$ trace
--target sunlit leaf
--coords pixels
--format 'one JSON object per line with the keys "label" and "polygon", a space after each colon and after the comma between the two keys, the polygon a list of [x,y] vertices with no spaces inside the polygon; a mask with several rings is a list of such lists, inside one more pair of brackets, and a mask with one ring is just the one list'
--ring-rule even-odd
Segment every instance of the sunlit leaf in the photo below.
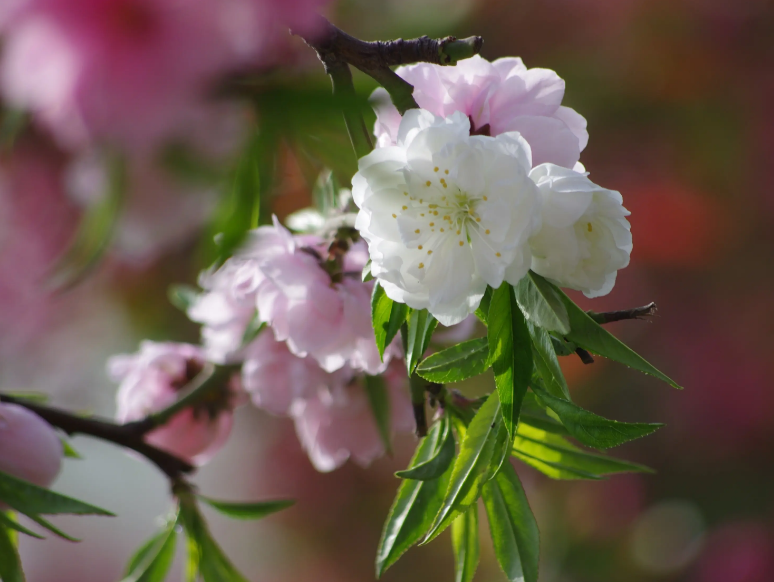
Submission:
{"label": "sunlit leaf", "polygon": [[489,350],[488,339],[484,337],[466,341],[433,354],[424,359],[417,367],[417,373],[426,380],[441,384],[457,382],[482,374],[489,368]]}
{"label": "sunlit leaf", "polygon": [[533,272],[529,271],[514,288],[516,300],[525,318],[530,322],[548,331],[555,331],[566,335],[571,329],[568,313],[561,299],[552,286],[542,277]]}
{"label": "sunlit leaf", "polygon": [[480,547],[478,533],[478,505],[474,505],[457,517],[452,524],[452,543],[455,560],[455,582],[471,582],[475,574],[479,561]]}
{"label": "sunlit leaf", "polygon": [[383,361],[384,350],[393,340],[406,320],[408,312],[408,307],[404,304],[395,302],[386,295],[381,284],[375,283],[373,290],[371,304],[371,313],[376,342],[380,357]]}
{"label": "sunlit leaf", "polygon": [[0,523],[0,579],[4,582],[24,582],[25,579],[16,546],[13,540],[13,535],[3,523]]}
{"label": "sunlit leaf", "polygon": [[395,475],[403,479],[430,480],[438,478],[446,472],[450,466],[456,451],[454,436],[451,428],[451,424],[448,417],[444,417],[436,426],[440,425],[441,434],[440,439],[440,445],[434,456],[425,462],[419,464],[408,469],[396,472]]}
{"label": "sunlit leaf", "polygon": [[390,413],[390,402],[384,378],[380,376],[365,375],[365,389],[368,399],[378,431],[379,435],[385,450],[390,455],[392,451],[390,433],[391,424]]}
{"label": "sunlit leaf", "polygon": [[570,400],[570,396],[569,389],[558,361],[553,345],[551,337],[544,329],[535,325],[528,321],[527,326],[532,341],[533,349],[533,361],[537,372],[543,380],[546,388],[548,392],[556,396]]}
{"label": "sunlit leaf", "polygon": [[425,309],[421,310],[411,310],[407,324],[406,351],[406,362],[408,375],[411,376],[428,347],[433,333],[437,325],[437,320]]}
{"label": "sunlit leaf", "polygon": [[202,501],[212,507],[222,514],[235,519],[250,520],[260,519],[274,513],[278,512],[291,506],[296,502],[293,500],[278,500],[258,502],[231,502],[211,499],[203,496],[197,496]]}
{"label": "sunlit leaf", "polygon": [[173,519],[164,530],[144,544],[132,558],[129,563],[126,574],[121,582],[164,582],[174,560],[177,538],[176,528],[177,520]]}

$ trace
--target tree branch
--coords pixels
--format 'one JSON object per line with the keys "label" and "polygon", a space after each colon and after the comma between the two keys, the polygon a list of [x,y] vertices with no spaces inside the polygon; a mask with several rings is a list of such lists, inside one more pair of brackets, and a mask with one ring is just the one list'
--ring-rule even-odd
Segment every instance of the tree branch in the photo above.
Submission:
{"label": "tree branch", "polygon": [[454,65],[460,60],[471,57],[480,52],[483,42],[482,37],[477,36],[461,39],[450,36],[442,39],[432,39],[426,36],[409,40],[378,41],[372,42],[363,41],[351,36],[338,28],[325,19],[321,18],[321,33],[313,38],[303,37],[306,43],[313,48],[324,63],[331,58],[337,59],[354,66],[377,81],[388,91],[396,107],[402,115],[408,109],[418,107],[412,95],[413,87],[391,70],[392,66],[423,62],[440,65]]}
{"label": "tree branch", "polygon": [[652,302],[645,306],[625,310],[597,313],[591,310],[586,313],[599,324],[604,324],[622,320],[641,319],[645,319],[654,316],[657,310],[656,302]]}

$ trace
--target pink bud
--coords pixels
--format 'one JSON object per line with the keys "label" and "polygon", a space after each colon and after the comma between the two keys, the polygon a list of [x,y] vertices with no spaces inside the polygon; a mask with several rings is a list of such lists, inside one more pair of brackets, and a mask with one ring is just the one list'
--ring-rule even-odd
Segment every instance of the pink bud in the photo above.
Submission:
{"label": "pink bud", "polygon": [[20,405],[2,403],[0,407],[0,471],[4,472],[42,487],[48,487],[59,473],[63,454],[63,446],[53,428],[39,416]]}

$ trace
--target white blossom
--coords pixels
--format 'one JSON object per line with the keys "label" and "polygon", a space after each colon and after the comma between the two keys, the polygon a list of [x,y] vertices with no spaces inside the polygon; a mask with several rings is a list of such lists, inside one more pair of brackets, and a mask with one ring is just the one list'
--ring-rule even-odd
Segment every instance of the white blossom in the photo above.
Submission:
{"label": "white blossom", "polygon": [[396,145],[380,148],[360,160],[359,171],[353,178],[353,198],[360,210],[355,225],[369,244],[372,274],[379,280],[390,298],[416,309],[427,309],[444,325],[457,324],[477,308],[487,285],[497,288],[504,280],[515,285],[531,265],[528,240],[540,224],[540,198],[535,185],[528,176],[531,166],[531,149],[518,132],[506,132],[495,137],[470,135],[470,121],[460,111],[442,119],[425,110],[409,110],[401,121]]}
{"label": "white blossom", "polygon": [[623,207],[621,193],[600,187],[589,180],[586,173],[581,173],[551,164],[542,164],[531,171],[530,176],[538,186],[542,199],[542,228],[530,240],[532,255],[532,270],[562,286],[582,291],[587,297],[596,297],[608,294],[614,286],[618,270],[628,266],[632,247],[632,239],[629,222],[624,218],[631,213]]}

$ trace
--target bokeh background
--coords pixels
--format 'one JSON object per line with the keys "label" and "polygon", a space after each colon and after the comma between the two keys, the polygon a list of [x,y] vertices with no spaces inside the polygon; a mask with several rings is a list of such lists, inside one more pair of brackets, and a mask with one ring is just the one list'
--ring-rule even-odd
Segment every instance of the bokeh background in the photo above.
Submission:
{"label": "bokeh background", "polygon": [[[654,467],[657,474],[617,476],[602,482],[553,482],[528,468],[518,467],[542,531],[541,582],[771,582],[774,578],[774,392],[771,350],[774,270],[774,4],[762,0],[345,0],[329,6],[327,14],[338,26],[363,39],[480,34],[485,38],[484,57],[520,55],[528,66],[554,68],[568,84],[564,103],[587,117],[591,142],[580,158],[596,183],[621,191],[630,211],[635,244],[631,262],[608,297],[579,303],[600,312],[658,302],[658,315],[652,321],[616,323],[613,331],[686,388],[682,393],[601,358],[589,366],[564,358],[574,399],[581,405],[616,420],[667,422],[655,435],[613,451],[616,455]],[[87,200],[72,194],[89,175],[89,159],[66,152],[32,125],[0,159],[0,387],[47,392],[58,406],[113,415],[115,390],[103,368],[110,354],[134,351],[142,338],[197,342],[199,330],[166,299],[170,283],[194,284],[199,270],[207,266],[202,245],[221,194],[212,181],[183,179],[141,164],[112,248],[88,278],[68,292],[51,294],[41,282],[74,233]],[[209,496],[231,499],[292,497],[297,506],[256,523],[233,522],[209,513],[211,527],[228,553],[251,581],[372,581],[374,556],[383,521],[399,481],[391,473],[405,465],[415,442],[408,436],[399,442],[394,458],[382,459],[366,470],[350,464],[328,475],[315,472],[298,443],[291,423],[245,406],[237,412],[236,432],[223,452],[194,479]],[[55,520],[83,542],[23,540],[22,551],[29,582],[100,582],[119,579],[127,558],[151,532],[170,504],[166,481],[152,467],[104,443],[77,437],[72,443],[86,459],[69,461],[54,488],[114,510],[120,517]],[[272,194],[274,209],[281,217],[311,203],[310,174],[306,157],[283,144]],[[441,581],[454,579],[448,533],[429,546],[412,549],[383,578],[387,581]],[[226,165],[240,145],[241,111],[224,110],[219,122],[199,137]],[[299,83],[328,87],[315,55],[297,39],[291,41],[292,59]],[[503,580],[484,534],[478,581]],[[367,96],[373,83],[357,74],[358,90]],[[487,387],[480,381],[461,387],[472,394]]]}

